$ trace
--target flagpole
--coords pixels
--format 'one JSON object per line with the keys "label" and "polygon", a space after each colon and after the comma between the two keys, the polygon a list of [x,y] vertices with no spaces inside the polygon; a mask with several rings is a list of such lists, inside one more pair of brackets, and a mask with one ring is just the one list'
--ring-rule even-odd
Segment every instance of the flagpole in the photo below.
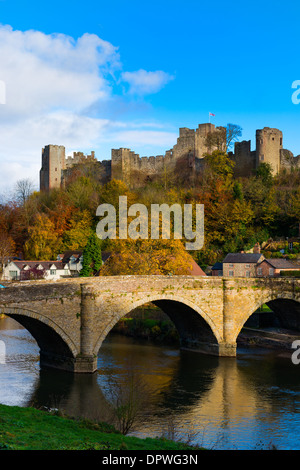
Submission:
{"label": "flagpole", "polygon": [[210,111],[209,113],[209,124],[210,122]]}

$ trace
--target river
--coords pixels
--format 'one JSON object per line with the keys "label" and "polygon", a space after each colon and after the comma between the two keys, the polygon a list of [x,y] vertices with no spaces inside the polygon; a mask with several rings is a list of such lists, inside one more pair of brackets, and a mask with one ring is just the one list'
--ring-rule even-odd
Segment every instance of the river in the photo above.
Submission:
{"label": "river", "polygon": [[4,318],[0,320],[0,339],[5,345],[5,360],[0,360],[0,403],[9,405],[61,408],[68,414],[101,420],[105,417],[110,381],[115,379],[121,381],[128,371],[134,370],[150,388],[149,406],[145,407],[143,418],[133,434],[141,437],[177,434],[182,439],[190,438],[193,443],[212,449],[268,449],[274,447],[285,450],[300,449],[300,366],[292,363],[290,353],[252,347],[238,349],[237,358],[219,358],[188,351],[182,351],[172,346],[160,346],[117,335],[109,335],[98,354],[98,372],[91,375],[79,375],[51,370],[39,370],[39,349],[35,341],[28,332],[12,319]]}

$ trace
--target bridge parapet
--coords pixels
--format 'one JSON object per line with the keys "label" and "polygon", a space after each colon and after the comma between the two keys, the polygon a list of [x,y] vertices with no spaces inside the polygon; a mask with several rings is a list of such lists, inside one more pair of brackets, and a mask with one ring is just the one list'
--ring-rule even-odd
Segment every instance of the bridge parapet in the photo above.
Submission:
{"label": "bridge parapet", "polygon": [[[164,310],[174,323],[180,334],[182,347],[200,350],[224,356],[234,356],[236,352],[236,339],[241,329],[251,314],[264,303],[273,302],[280,315],[284,315],[284,306],[293,309],[293,324],[300,324],[300,279],[286,278],[230,278],[183,276],[114,276],[110,277],[64,279],[53,282],[41,281],[13,283],[9,288],[0,290],[0,312],[10,316],[20,322],[33,334],[41,348],[41,364],[81,372],[93,372],[97,367],[97,355],[102,343],[109,332],[118,321],[132,310],[147,303],[152,302]],[[285,302],[282,308],[281,302]]]}

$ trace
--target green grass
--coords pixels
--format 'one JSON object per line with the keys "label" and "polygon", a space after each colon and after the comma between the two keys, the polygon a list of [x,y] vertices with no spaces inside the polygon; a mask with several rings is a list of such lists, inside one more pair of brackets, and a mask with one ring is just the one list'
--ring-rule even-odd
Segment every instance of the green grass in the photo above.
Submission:
{"label": "green grass", "polygon": [[58,416],[48,412],[30,408],[12,407],[4,405],[0,405],[0,449],[17,450],[84,450],[88,449],[103,450],[173,450],[192,449],[185,444],[171,441],[161,438],[149,438],[141,439],[136,437],[126,436],[119,433],[111,426],[105,423],[95,423],[91,421],[74,419]]}

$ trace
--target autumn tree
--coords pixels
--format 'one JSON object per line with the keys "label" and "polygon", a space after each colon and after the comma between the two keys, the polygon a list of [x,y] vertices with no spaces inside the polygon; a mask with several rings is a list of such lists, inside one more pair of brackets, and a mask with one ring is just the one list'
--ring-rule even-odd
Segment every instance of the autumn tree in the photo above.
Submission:
{"label": "autumn tree", "polygon": [[217,150],[212,152],[212,154],[205,154],[204,159],[204,167],[203,174],[202,178],[205,185],[214,185],[217,180],[221,180],[228,188],[232,181],[235,163],[230,159],[226,153]]}
{"label": "autumn tree", "polygon": [[25,244],[25,255],[27,259],[43,260],[50,260],[56,257],[56,255],[60,250],[61,247],[59,243],[58,235],[55,231],[54,225],[46,214],[40,213],[42,214],[37,214],[34,225],[28,228],[28,233],[29,237]]}
{"label": "autumn tree", "polygon": [[101,188],[99,204],[107,203],[113,205],[117,212],[119,207],[119,196],[126,196],[127,200],[128,206],[132,205],[136,200],[136,196],[135,192],[131,191],[128,187],[124,182],[120,180],[113,179],[110,181]]}
{"label": "autumn tree", "polygon": [[83,249],[86,245],[90,236],[92,233],[92,218],[88,210],[81,211],[76,211],[72,216],[69,222],[69,227],[64,233],[62,238],[64,249],[69,250],[74,250]]}
{"label": "autumn tree", "polygon": [[2,276],[4,267],[10,258],[11,259],[15,254],[15,244],[13,240],[7,233],[1,232],[0,235],[0,279]]}
{"label": "autumn tree", "polygon": [[180,240],[141,240],[143,239],[133,240],[129,239],[127,240],[116,240],[114,244],[112,255],[108,259],[102,267],[99,274],[102,275],[126,275],[130,274],[141,275],[181,275],[190,274],[192,267],[192,259]]}

